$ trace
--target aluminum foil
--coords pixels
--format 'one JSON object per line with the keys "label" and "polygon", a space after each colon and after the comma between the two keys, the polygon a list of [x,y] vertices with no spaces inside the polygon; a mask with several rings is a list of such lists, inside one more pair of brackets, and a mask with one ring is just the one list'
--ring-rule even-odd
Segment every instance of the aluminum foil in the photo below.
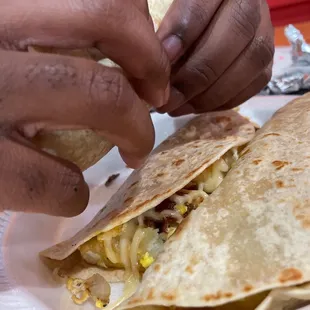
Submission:
{"label": "aluminum foil", "polygon": [[268,84],[262,92],[262,94],[270,95],[275,94],[277,95],[282,94],[302,93],[306,91],[310,90],[310,44],[307,44],[301,32],[291,24],[285,28],[285,34],[291,46],[291,51],[292,65],[284,70],[281,74],[273,76]]}

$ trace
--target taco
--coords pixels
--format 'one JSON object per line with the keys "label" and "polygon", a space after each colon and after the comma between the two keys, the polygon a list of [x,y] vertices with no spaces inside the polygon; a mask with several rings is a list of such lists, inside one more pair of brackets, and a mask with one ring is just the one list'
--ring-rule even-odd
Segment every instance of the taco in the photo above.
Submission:
{"label": "taco", "polygon": [[[45,151],[68,160],[74,163],[83,171],[96,163],[114,147],[114,145],[92,130],[88,129],[83,130],[57,130],[50,132],[43,131],[39,133],[33,138],[32,142],[37,146]],[[107,58],[103,59],[104,55],[94,48],[72,50],[49,47],[30,46],[28,51],[32,52],[51,53],[92,59],[101,63],[107,66],[115,66],[117,65]],[[161,21],[165,15],[173,0],[148,0],[150,14],[153,20],[155,30],[157,30]]]}
{"label": "taco", "polygon": [[310,128],[310,94],[292,102],[280,110],[257,133],[255,137],[242,151],[238,160],[217,189],[199,208],[191,213],[165,245],[164,251],[160,254],[156,261],[145,273],[141,284],[132,298],[123,304],[119,309],[148,309],[147,306],[182,307],[198,307],[215,310],[274,310],[295,309],[296,303],[310,303]]}
{"label": "taco", "polygon": [[[143,166],[139,169],[133,172],[124,184],[87,226],[70,239],[40,253],[50,266],[71,279],[84,278],[90,276],[87,266],[100,267],[100,273],[109,281],[121,281],[126,280],[128,285],[138,283],[141,275],[156,259],[158,255],[162,250],[166,241],[172,236],[177,228],[190,213],[195,209],[218,187],[233,164],[237,160],[241,149],[255,135],[255,128],[249,121],[233,111],[223,111],[206,114],[196,117],[157,147]],[[84,271],[86,275],[76,274],[76,270],[67,271],[80,263],[83,263],[78,269]],[[131,293],[135,290],[134,285],[128,289]],[[77,293],[74,298],[78,302]]]}

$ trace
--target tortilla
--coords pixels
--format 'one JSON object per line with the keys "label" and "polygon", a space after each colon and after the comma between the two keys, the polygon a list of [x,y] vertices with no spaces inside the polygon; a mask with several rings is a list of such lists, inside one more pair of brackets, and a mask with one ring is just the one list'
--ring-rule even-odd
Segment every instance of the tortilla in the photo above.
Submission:
{"label": "tortilla", "polygon": [[[89,268],[86,263],[80,266],[81,260],[79,253],[85,254],[84,248],[91,244],[90,248],[93,252],[94,242],[100,243],[102,234],[113,234],[118,231],[123,224],[128,226],[132,221],[136,220],[168,199],[178,195],[173,195],[198,178],[206,171],[212,170],[212,175],[217,183],[212,185],[216,188],[220,183],[218,174],[214,172],[213,168],[218,166],[226,155],[232,153],[232,149],[245,145],[255,135],[255,128],[249,121],[232,110],[199,115],[157,147],[150,156],[146,163],[138,170],[134,171],[118,191],[99,212],[89,224],[70,239],[60,243],[42,252],[40,256],[45,257],[44,261],[53,269],[58,268],[63,269],[63,263],[72,268],[79,264],[78,270]],[[112,271],[110,267],[105,269],[109,273],[104,277],[111,282],[124,280],[124,267],[119,267],[118,263]],[[164,242],[156,239],[162,236],[156,230],[146,225],[143,232],[147,235],[152,232],[152,244],[163,246]],[[197,199],[191,193],[198,193],[199,197],[207,194],[202,190],[188,190],[189,194],[180,197],[184,199]],[[134,226],[135,232],[128,247],[133,248],[136,232],[142,230],[139,223],[138,227]],[[66,270],[65,274],[72,277],[77,273]],[[180,205],[172,205],[188,208],[181,203]],[[154,259],[147,255],[146,260]],[[143,263],[136,268],[145,267]],[[71,261],[74,255],[77,261]],[[107,253],[107,247],[104,242],[105,250]],[[143,255],[150,254],[144,251]],[[123,255],[121,249],[119,255]],[[123,246],[119,245],[118,250]],[[136,265],[130,271],[134,269]]]}
{"label": "tortilla", "polygon": [[[59,130],[51,132],[40,132],[33,140],[34,144],[44,150],[52,154],[68,160],[74,163],[83,171],[96,163],[112,149],[114,145],[101,136],[89,129],[84,130]],[[104,61],[100,61],[104,56],[99,51],[94,48],[80,49],[71,50],[48,47],[42,47],[34,46],[29,48],[29,51],[36,52],[49,53],[81,57],[98,61],[105,65],[116,65],[105,58]],[[153,19],[155,29],[158,29],[160,23],[173,0],[148,0],[150,14]]]}
{"label": "tortilla", "polygon": [[292,302],[310,300],[310,262],[309,258],[310,240],[310,138],[309,130],[310,118],[310,93],[289,104],[277,112],[257,133],[255,137],[241,153],[240,158],[214,193],[207,198],[201,207],[191,213],[165,245],[164,251],[160,254],[155,263],[146,270],[141,284],[132,298],[123,304],[120,309],[138,307],[145,309],[149,306],[203,307],[216,310],[240,309],[275,310],[292,309],[287,304]]}

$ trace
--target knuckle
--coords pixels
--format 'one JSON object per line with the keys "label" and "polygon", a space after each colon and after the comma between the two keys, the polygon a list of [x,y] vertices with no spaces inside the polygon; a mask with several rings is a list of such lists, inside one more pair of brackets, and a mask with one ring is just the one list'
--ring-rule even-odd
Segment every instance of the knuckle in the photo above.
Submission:
{"label": "knuckle", "polygon": [[272,60],[274,55],[274,46],[268,36],[266,37],[258,36],[260,37],[255,37],[252,43],[245,53],[245,57],[249,59],[254,62],[259,69],[263,69],[267,67]]}
{"label": "knuckle", "polygon": [[187,69],[195,75],[196,75],[204,86],[210,85],[211,82],[215,80],[218,74],[217,73],[215,69],[212,65],[210,60],[201,58],[196,64],[194,64]]}
{"label": "knuckle", "polygon": [[[94,37],[94,40],[103,39],[110,36],[114,32],[125,27],[123,26],[128,24],[135,20],[137,12],[136,6],[130,1],[115,0],[111,1],[100,1],[78,0],[79,13],[85,17],[80,19],[80,24],[81,22],[84,28],[86,23],[91,32]],[[120,24],[117,22],[121,20],[123,22]],[[129,11],[132,14],[128,14]]]}
{"label": "knuckle", "polygon": [[209,87],[217,78],[218,74],[213,67],[211,61],[203,58],[198,59],[200,60],[193,60],[186,64],[178,74],[172,85],[184,96],[184,99],[189,100],[195,96]]}
{"label": "knuckle", "polygon": [[87,93],[88,103],[91,107],[91,111],[94,118],[98,120],[100,125],[102,114],[115,114],[119,117],[123,117],[128,114],[132,104],[125,104],[132,101],[129,100],[124,101],[124,93],[126,86],[127,81],[123,74],[121,74],[119,70],[115,69],[107,68],[101,65],[95,65],[91,69],[85,82],[83,83]]}
{"label": "knuckle", "polygon": [[193,19],[197,21],[196,22],[203,24],[204,24],[207,19],[209,16],[208,10],[206,10],[206,1],[202,0],[195,0],[197,1],[193,1],[190,3],[189,10]]}
{"label": "knuckle", "polygon": [[180,18],[178,18],[176,23],[172,25],[171,34],[175,35],[175,36],[179,37],[182,42],[185,49],[188,47],[189,42],[187,42],[190,37],[190,33],[191,29],[199,29],[202,27],[204,28],[207,22],[211,17],[210,11],[206,9],[206,4],[204,0],[200,0],[188,1],[184,0],[182,4],[178,6],[180,13],[179,11]]}
{"label": "knuckle", "polygon": [[255,35],[260,23],[261,19],[260,1],[256,0],[251,1],[247,0],[237,0],[233,1],[232,12],[231,16],[233,25],[232,30],[244,36],[247,40],[251,40]]}
{"label": "knuckle", "polygon": [[143,80],[150,80],[156,82],[157,82],[158,86],[166,86],[169,79],[170,71],[170,63],[168,58],[163,48],[160,48],[160,52],[158,56],[158,54],[154,54],[153,61],[148,62],[145,66],[139,66],[137,69],[137,78]]}

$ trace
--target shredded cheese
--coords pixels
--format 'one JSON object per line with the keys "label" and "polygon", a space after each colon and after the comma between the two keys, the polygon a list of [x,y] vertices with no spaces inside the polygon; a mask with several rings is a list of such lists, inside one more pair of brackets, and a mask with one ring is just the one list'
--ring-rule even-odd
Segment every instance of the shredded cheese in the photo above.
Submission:
{"label": "shredded cheese", "polygon": [[96,298],[95,305],[97,308],[102,309],[106,306],[104,302],[98,298]]}
{"label": "shredded cheese", "polygon": [[[202,190],[189,190],[187,194],[183,195],[176,194],[172,195],[170,199],[178,205],[183,205],[187,203],[191,204],[192,203],[198,198],[202,197],[203,199],[203,200],[208,197],[208,194]],[[202,202],[201,200],[200,204]]]}
{"label": "shredded cheese", "polygon": [[110,237],[103,240],[106,252],[107,258],[114,264],[118,264],[119,262],[119,255],[114,251],[112,243],[112,237]]}

